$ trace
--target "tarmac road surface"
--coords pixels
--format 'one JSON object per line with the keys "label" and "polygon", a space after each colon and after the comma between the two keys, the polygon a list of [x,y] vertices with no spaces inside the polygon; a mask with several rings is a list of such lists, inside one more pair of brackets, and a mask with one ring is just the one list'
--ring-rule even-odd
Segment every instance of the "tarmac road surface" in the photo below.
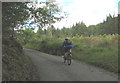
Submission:
{"label": "tarmac road surface", "polygon": [[43,53],[35,50],[29,49],[24,49],[24,50],[26,53],[31,59],[35,65],[38,71],[38,75],[40,76],[40,80],[43,81],[118,81],[118,75],[107,71],[103,69],[96,67],[87,64],[76,60],[72,60],[72,64],[70,66],[66,64],[68,63],[63,63],[63,58],[59,56],[55,56]]}

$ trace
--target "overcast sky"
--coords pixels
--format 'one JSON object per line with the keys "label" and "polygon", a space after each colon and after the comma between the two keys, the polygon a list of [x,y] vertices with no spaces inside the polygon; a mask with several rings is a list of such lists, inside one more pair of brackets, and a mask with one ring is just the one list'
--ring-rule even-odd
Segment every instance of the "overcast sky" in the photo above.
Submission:
{"label": "overcast sky", "polygon": [[[68,28],[72,26],[73,26],[73,24],[80,22],[84,22],[87,26],[92,25],[98,24],[99,23],[104,21],[102,20],[106,20],[106,18],[109,14],[117,16],[118,12],[118,3],[120,0],[55,0],[59,5],[60,8],[62,8],[62,11],[67,12],[69,14],[67,18],[66,19],[62,19],[61,21],[54,24],[55,28],[61,28],[65,27]],[[51,0],[38,0],[37,1],[42,2],[49,1],[53,1]]]}
{"label": "overcast sky", "polygon": [[74,23],[83,21],[87,26],[97,24],[101,22],[106,19],[106,18],[109,14],[114,15],[114,13],[117,17],[118,11],[118,4],[119,0],[56,0],[62,8],[62,10],[68,12],[69,14],[68,18],[63,20],[61,20],[61,22],[55,24],[56,27],[60,27],[60,28],[64,26],[67,27],[72,26]]}
{"label": "overcast sky", "polygon": [[[69,14],[67,18],[62,20],[59,22],[58,22],[55,24],[53,25],[57,28],[62,28],[63,26],[68,27],[69,27],[76,23],[76,22],[80,22],[83,21],[87,26],[92,25],[98,24],[99,23],[106,19],[106,18],[109,14],[114,15],[114,13],[117,17],[118,11],[118,3],[120,0],[56,0],[56,1],[62,9],[64,11],[69,13],[67,14]],[[44,2],[49,0],[38,0],[36,1],[40,1]],[[4,1],[8,1],[6,0],[1,0]],[[15,0],[11,0],[9,1],[13,1]],[[30,0],[33,1],[35,0]]]}
{"label": "overcast sky", "polygon": [[[98,24],[99,23],[106,19],[106,18],[109,14],[114,15],[114,13],[117,17],[118,11],[118,3],[120,0],[55,0],[59,5],[62,10],[63,11],[67,12],[69,14],[67,18],[66,19],[62,19],[61,21],[54,24],[54,25],[56,28],[69,27],[76,23],[77,22],[81,22],[81,21],[85,23],[87,26],[92,25]],[[39,1],[44,2],[49,0],[36,0]],[[1,1],[6,1],[4,0],[3,0]],[[32,0],[30,1],[35,1],[33,0]]]}

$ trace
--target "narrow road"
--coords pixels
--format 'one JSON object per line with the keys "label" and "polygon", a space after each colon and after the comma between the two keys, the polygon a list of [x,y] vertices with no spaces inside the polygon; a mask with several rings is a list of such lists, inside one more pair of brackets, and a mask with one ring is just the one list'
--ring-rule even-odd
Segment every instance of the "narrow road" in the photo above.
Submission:
{"label": "narrow road", "polygon": [[31,57],[32,60],[36,67],[38,71],[39,77],[40,75],[40,80],[43,81],[118,81],[118,76],[114,74],[99,68],[83,63],[79,61],[73,60],[72,59],[72,63],[69,67],[67,64],[63,63],[63,58],[59,56],[53,56],[48,54],[42,53],[38,51],[29,49],[24,49],[24,50],[29,57]]}

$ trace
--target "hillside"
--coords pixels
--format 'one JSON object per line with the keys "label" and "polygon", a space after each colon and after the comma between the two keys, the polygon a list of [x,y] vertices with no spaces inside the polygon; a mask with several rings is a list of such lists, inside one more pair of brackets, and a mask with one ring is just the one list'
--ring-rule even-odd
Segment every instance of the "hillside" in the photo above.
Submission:
{"label": "hillside", "polygon": [[2,51],[3,55],[2,56],[2,69],[3,71],[2,76],[3,74],[2,79],[4,81],[24,81],[35,80],[39,80],[39,78],[36,73],[38,73],[35,71],[37,71],[31,61],[29,57],[25,55],[22,49],[23,49],[19,43],[14,39],[4,39],[3,37]]}

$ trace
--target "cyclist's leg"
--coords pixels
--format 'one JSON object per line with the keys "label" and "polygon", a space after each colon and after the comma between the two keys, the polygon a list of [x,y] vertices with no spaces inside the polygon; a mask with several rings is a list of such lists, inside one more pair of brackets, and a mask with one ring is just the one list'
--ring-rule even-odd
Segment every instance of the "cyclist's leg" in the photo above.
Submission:
{"label": "cyclist's leg", "polygon": [[69,53],[69,48],[66,48],[65,57],[67,57]]}
{"label": "cyclist's leg", "polygon": [[65,46],[64,51],[64,57],[66,57],[67,52],[67,48]]}
{"label": "cyclist's leg", "polygon": [[68,52],[65,52],[65,57],[67,57]]}
{"label": "cyclist's leg", "polygon": [[68,55],[68,65],[72,64],[71,63],[71,55],[72,57],[71,52],[71,48],[69,48]]}
{"label": "cyclist's leg", "polygon": [[67,51],[65,47],[64,50],[64,58],[63,56],[64,60],[64,64],[66,61],[66,53]]}
{"label": "cyclist's leg", "polygon": [[64,60],[64,63],[66,63],[66,53],[64,53],[64,58],[63,56]]}
{"label": "cyclist's leg", "polygon": [[72,49],[70,49],[70,56],[72,56],[71,51],[72,53]]}
{"label": "cyclist's leg", "polygon": [[70,54],[72,50],[70,48]]}
{"label": "cyclist's leg", "polygon": [[69,49],[67,48],[65,48],[64,60],[64,64],[66,62],[68,54],[69,54]]}

